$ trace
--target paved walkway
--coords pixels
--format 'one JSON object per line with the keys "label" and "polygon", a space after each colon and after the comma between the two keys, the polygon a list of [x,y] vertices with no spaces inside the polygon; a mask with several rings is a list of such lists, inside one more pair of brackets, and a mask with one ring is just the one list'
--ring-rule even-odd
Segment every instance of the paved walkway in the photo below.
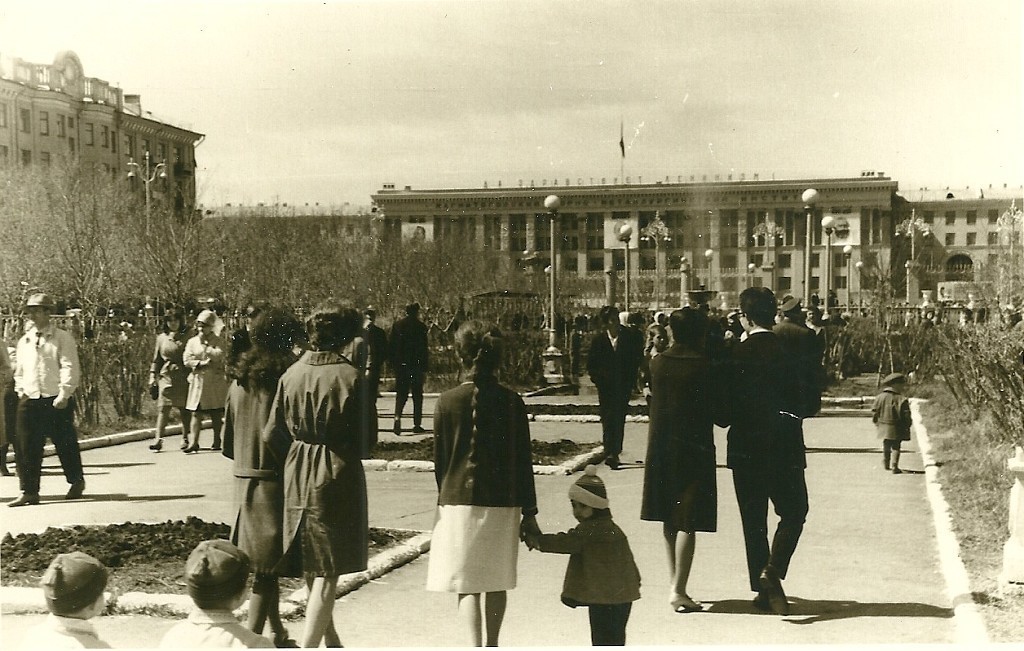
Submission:
{"label": "paved walkway", "polygon": [[[871,421],[862,417],[836,417],[808,420],[810,516],[785,586],[794,608],[787,618],[756,613],[749,602],[740,526],[729,471],[719,467],[719,532],[699,536],[690,594],[708,604],[707,612],[679,616],[669,609],[667,565],[659,525],[638,520],[643,468],[634,463],[615,473],[602,468],[616,519],[628,535],[643,578],[642,599],[635,605],[628,631],[630,645],[951,643],[957,640],[954,619],[938,559],[936,539],[915,440],[903,456],[907,474],[896,476],[883,472]],[[71,503],[57,499],[67,489],[55,458],[47,459],[42,489],[44,505],[3,511],[1,533],[34,531],[60,524],[168,520],[196,516],[209,521],[229,522],[233,518],[228,461],[215,452],[181,455],[173,437],[168,451],[153,455],[142,441],[84,452],[88,486],[86,498]],[[425,592],[426,555],[339,599],[335,615],[346,646],[461,646],[453,595]],[[519,587],[511,592],[501,643],[510,646],[588,646],[587,612],[562,606],[558,597],[567,557],[526,551],[520,554]],[[371,526],[427,530],[432,524],[436,493],[431,473],[368,472]],[[100,617],[96,628],[114,646],[153,647],[173,620],[144,616]],[[575,477],[537,477],[541,527],[547,531],[564,530],[574,525],[565,492]],[[597,423],[532,423],[534,437],[598,441],[601,435]],[[43,616],[7,614],[2,617],[2,648],[16,648],[27,628]],[[624,460],[641,460],[645,454],[646,424],[628,423]],[[7,502],[17,494],[17,479],[0,477],[0,500]],[[720,464],[724,464],[725,432],[716,431]],[[297,636],[302,623],[294,622],[289,627]]]}

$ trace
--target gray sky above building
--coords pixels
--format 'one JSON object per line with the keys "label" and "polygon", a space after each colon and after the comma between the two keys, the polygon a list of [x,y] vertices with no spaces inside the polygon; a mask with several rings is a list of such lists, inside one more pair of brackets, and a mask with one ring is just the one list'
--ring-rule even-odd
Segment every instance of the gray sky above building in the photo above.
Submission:
{"label": "gray sky above building", "polygon": [[[1024,177],[1022,154],[1022,4],[1017,0],[868,0],[852,2],[718,0],[610,2],[533,1],[213,2],[46,1],[0,0],[0,53],[43,64],[65,49],[77,52],[88,75],[117,83],[157,116],[208,135],[197,153],[200,203],[279,201],[365,204],[384,181],[416,188],[506,186],[546,180],[596,182],[624,175],[647,182],[696,175],[773,178],[857,176],[865,169],[883,171],[905,187],[1019,185]],[[623,168],[619,145],[621,122],[626,153]]]}

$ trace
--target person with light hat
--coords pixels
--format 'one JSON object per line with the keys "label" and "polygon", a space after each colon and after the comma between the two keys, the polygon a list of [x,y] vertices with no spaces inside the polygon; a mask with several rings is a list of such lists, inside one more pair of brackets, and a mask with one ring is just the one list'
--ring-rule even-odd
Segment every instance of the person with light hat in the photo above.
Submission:
{"label": "person with light hat", "polygon": [[246,553],[225,539],[215,539],[200,542],[186,560],[184,576],[189,594],[195,607],[186,620],[175,625],[163,636],[159,648],[275,648],[272,641],[251,631],[238,621],[233,612],[241,606],[246,599],[250,561]]}
{"label": "person with light hat", "polygon": [[187,341],[183,354],[183,363],[191,370],[185,408],[192,414],[190,424],[192,443],[184,452],[191,453],[199,451],[199,437],[204,416],[211,418],[213,429],[213,450],[221,450],[221,428],[226,398],[229,386],[226,374],[225,364],[228,347],[224,339],[214,332],[217,316],[212,310],[202,310],[196,317],[197,334]]}
{"label": "person with light hat", "polygon": [[36,293],[29,296],[24,309],[32,324],[24,335],[17,342],[14,372],[15,390],[19,398],[16,420],[17,425],[16,458],[21,496],[7,505],[11,507],[39,504],[40,480],[45,439],[51,438],[70,488],[65,499],[77,499],[83,496],[85,484],[78,438],[74,425],[74,392],[79,383],[80,369],[76,343],[71,334],[55,326],[49,318],[55,304],[47,294]]}
{"label": "person with light hat", "polygon": [[588,465],[580,478],[570,486],[568,493],[573,515],[580,524],[569,531],[554,534],[526,533],[525,537],[528,548],[550,553],[570,554],[570,559],[566,571],[561,599],[564,604],[572,608],[588,606],[592,645],[597,646],[625,646],[627,625],[633,601],[640,599],[641,578],[625,534],[612,519],[606,487],[598,475],[596,466]]}
{"label": "person with light hat", "polygon": [[109,644],[100,639],[93,625],[88,621],[102,612],[106,604],[104,592],[108,579],[108,569],[94,557],[79,551],[58,555],[51,563],[39,581],[50,613],[45,621],[29,630],[22,642],[22,648],[31,650],[48,649],[110,648]]}
{"label": "person with light hat", "polygon": [[882,382],[884,388],[876,397],[872,407],[873,421],[876,425],[878,435],[883,441],[883,468],[895,474],[903,473],[899,466],[902,441],[908,441],[911,437],[912,418],[909,401],[902,393],[902,389],[906,384],[906,376],[895,372],[886,376]]}

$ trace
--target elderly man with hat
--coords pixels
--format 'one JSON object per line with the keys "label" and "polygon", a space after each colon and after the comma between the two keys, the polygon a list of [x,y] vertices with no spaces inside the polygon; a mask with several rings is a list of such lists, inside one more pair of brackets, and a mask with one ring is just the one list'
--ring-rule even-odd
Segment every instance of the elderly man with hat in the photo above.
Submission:
{"label": "elderly man with hat", "polygon": [[80,369],[76,343],[72,336],[52,323],[49,317],[55,303],[44,292],[29,295],[24,311],[32,324],[17,343],[14,372],[15,390],[19,398],[16,421],[17,439],[16,448],[19,482],[22,495],[7,505],[13,507],[38,504],[40,500],[40,479],[45,439],[49,437],[53,442],[70,489],[65,499],[76,499],[82,497],[85,487],[80,448],[73,421],[74,409],[74,392],[79,383]]}

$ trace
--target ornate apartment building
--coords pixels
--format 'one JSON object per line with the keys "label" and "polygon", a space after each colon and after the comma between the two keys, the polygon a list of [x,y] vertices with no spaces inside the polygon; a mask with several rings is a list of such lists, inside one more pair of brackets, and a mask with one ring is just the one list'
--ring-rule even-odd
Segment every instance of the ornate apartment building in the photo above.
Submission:
{"label": "ornate apartment building", "polygon": [[81,62],[75,53],[67,51],[57,54],[52,64],[41,64],[0,56],[0,162],[49,165],[65,154],[75,156],[84,164],[91,164],[130,183],[141,193],[145,188],[138,168],[134,179],[128,179],[132,160],[145,170],[147,152],[152,172],[159,163],[165,163],[166,178],[157,175],[150,189],[154,200],[165,202],[179,210],[192,210],[196,204],[195,149],[203,140],[203,134],[158,119],[142,108],[140,95],[125,95],[122,90],[101,79],[86,76]]}

